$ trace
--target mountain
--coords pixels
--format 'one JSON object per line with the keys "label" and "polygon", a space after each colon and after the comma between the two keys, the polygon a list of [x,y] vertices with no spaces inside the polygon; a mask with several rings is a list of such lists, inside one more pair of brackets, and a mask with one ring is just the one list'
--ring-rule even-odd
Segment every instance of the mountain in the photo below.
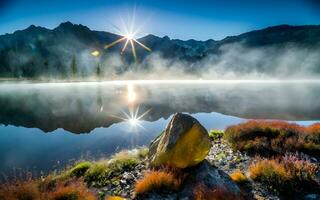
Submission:
{"label": "mountain", "polygon": [[[138,64],[140,70],[152,69],[156,63],[152,62],[156,57],[166,61],[166,67],[177,66],[188,73],[211,71],[218,73],[229,71],[245,73],[260,73],[273,74],[284,73],[284,76],[292,73],[320,74],[320,56],[318,52],[320,45],[320,26],[296,26],[282,25],[249,32],[236,36],[231,36],[219,41],[212,40],[202,41],[190,40],[186,41],[149,35],[138,40],[152,49],[151,53],[137,46]],[[102,69],[104,78],[113,78],[131,70],[136,66],[129,49],[120,57],[120,53],[123,44],[115,46],[106,50],[104,46],[122,37],[113,33],[98,31],[92,31],[87,27],[66,22],[51,30],[33,25],[24,30],[0,36],[0,77],[33,78],[43,77],[56,78],[84,77],[97,75]],[[98,59],[90,54],[95,50],[101,51],[101,55]]]}

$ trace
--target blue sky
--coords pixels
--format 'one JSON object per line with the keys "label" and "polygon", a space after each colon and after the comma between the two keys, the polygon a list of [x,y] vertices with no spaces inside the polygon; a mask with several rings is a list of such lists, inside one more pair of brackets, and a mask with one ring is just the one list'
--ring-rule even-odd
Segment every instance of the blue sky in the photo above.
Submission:
{"label": "blue sky", "polygon": [[44,0],[0,0],[0,34],[9,33],[19,29],[23,29],[32,24],[46,27],[53,28],[65,21],[70,21],[74,23],[80,23],[96,30],[117,32],[113,25],[121,26],[121,16],[126,21],[130,20],[135,9],[136,17],[136,26],[144,24],[143,29],[141,31],[141,36],[149,33],[161,36],[167,35],[172,38],[205,40],[208,39],[221,39],[230,35],[236,35],[248,31],[274,25],[283,24],[301,25],[310,24],[320,24],[320,1],[316,0],[242,0],[231,0],[227,1],[215,0],[142,0],[138,1],[126,0],[82,0],[74,1],[56,0],[52,1]]}

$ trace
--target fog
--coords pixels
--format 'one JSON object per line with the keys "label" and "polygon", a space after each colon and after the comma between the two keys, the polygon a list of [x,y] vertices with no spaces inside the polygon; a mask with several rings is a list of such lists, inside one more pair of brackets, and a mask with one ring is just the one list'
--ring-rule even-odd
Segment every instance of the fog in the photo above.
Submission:
{"label": "fog", "polygon": [[[207,80],[240,79],[318,79],[320,71],[320,49],[300,48],[293,45],[287,45],[283,47],[272,47],[249,48],[239,44],[221,45],[218,54],[210,54],[200,60],[191,62],[176,58],[166,58],[159,52],[155,51],[148,55],[137,63],[128,64],[119,54],[113,53],[109,56],[99,58],[98,63],[102,63],[103,79],[107,80],[114,79],[170,79],[203,79]],[[88,66],[91,58],[86,60],[83,56],[84,66]]]}

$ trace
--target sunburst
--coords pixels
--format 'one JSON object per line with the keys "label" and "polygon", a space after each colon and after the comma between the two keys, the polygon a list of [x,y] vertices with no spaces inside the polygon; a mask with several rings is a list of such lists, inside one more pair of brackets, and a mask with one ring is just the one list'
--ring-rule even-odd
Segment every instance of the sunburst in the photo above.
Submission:
{"label": "sunburst", "polygon": [[121,111],[123,115],[124,116],[117,116],[113,115],[111,116],[122,120],[128,123],[132,128],[141,127],[139,128],[146,129],[142,126],[141,121],[141,119],[148,114],[151,110],[151,109],[148,110],[141,114],[139,114],[139,105],[136,110],[130,110],[129,113],[125,112],[126,111]]}
{"label": "sunburst", "polygon": [[122,37],[117,40],[116,40],[109,44],[105,45],[104,49],[108,49],[119,43],[124,43],[123,48],[122,46],[121,54],[123,54],[130,45],[131,47],[131,51],[133,56],[135,60],[137,60],[137,56],[136,49],[135,45],[137,44],[138,45],[147,51],[151,52],[151,49],[144,44],[140,42],[137,40],[137,36],[143,26],[143,24],[141,25],[137,28],[135,28],[135,12],[131,18],[130,23],[125,23],[123,19],[121,18],[120,17],[122,24],[122,29],[115,25],[113,25],[113,26],[121,36]]}

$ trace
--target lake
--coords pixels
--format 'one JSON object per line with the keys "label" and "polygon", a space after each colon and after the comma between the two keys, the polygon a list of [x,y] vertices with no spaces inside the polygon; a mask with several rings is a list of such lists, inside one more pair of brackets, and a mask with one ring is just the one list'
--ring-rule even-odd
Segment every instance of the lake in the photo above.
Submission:
{"label": "lake", "polygon": [[26,83],[4,82],[0,83],[0,170],[3,175],[9,175],[23,171],[29,171],[37,175],[56,169],[60,169],[82,158],[97,159],[110,155],[123,149],[129,149],[143,145],[147,146],[165,127],[171,116],[177,112],[189,113],[199,120],[208,129],[223,129],[230,125],[239,123],[247,119],[278,119],[292,121],[305,125],[320,121],[320,83],[315,82],[305,83],[283,82],[216,82],[208,83],[199,81],[199,83],[152,82],[148,83],[142,82],[114,82],[40,83]]}

